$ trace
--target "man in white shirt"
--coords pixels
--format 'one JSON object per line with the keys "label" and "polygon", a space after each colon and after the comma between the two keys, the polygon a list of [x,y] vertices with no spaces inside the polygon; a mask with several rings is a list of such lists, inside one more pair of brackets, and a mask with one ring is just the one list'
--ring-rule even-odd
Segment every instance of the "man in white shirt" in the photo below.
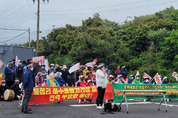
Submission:
{"label": "man in white shirt", "polygon": [[107,76],[106,72],[107,70],[104,66],[104,64],[100,64],[97,68],[99,69],[96,71],[96,82],[98,93],[97,97],[96,102],[97,107],[96,108],[102,109],[103,102],[106,86],[107,88]]}

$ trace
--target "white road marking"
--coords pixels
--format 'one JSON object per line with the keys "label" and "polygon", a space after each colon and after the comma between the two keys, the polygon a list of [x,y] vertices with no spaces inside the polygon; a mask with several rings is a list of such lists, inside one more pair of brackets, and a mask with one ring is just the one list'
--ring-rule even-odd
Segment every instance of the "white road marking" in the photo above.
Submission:
{"label": "white road marking", "polygon": [[[96,106],[96,104],[78,104],[74,105],[70,105],[68,106],[77,107],[83,107],[92,106]],[[129,105],[134,104],[150,104],[154,102],[129,102],[128,105],[131,104]],[[111,104],[115,104],[119,105],[121,103],[113,103]],[[122,103],[122,105],[125,105],[127,103]]]}

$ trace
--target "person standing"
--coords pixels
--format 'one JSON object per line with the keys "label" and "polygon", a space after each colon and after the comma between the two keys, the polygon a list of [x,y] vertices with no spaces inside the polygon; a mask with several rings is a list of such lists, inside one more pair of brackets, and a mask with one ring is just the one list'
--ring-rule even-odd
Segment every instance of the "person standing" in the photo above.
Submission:
{"label": "person standing", "polygon": [[14,84],[15,78],[15,69],[13,68],[13,64],[11,61],[5,69],[4,72],[5,74],[5,78],[6,84],[8,87],[9,88]]}
{"label": "person standing", "polygon": [[31,109],[28,108],[28,103],[30,100],[33,90],[33,83],[34,85],[33,80],[33,64],[29,63],[31,64],[27,65],[27,69],[24,75],[23,86],[24,91],[25,89],[25,96],[23,100],[21,112],[23,112],[27,114],[32,114]]}
{"label": "person standing", "polygon": [[96,108],[102,109],[103,102],[105,91],[107,84],[107,76],[106,71],[108,70],[104,68],[104,64],[100,64],[97,68],[99,69],[96,71],[96,82],[98,93],[97,97],[96,102],[97,107]]}
{"label": "person standing", "polygon": [[120,72],[120,73],[123,77],[125,80],[127,77],[127,70],[125,66],[123,66],[121,71]]}
{"label": "person standing", "polygon": [[116,76],[120,75],[120,65],[119,67],[118,65],[117,70],[115,70],[115,74]]}
{"label": "person standing", "polygon": [[36,76],[41,68],[39,64],[39,62],[35,62],[35,66],[33,72],[34,76],[36,77]]}
{"label": "person standing", "polygon": [[20,60],[20,64],[19,62],[18,67],[16,67],[16,79],[18,79],[21,84],[22,79],[23,71],[24,66],[23,68],[22,64]]}
{"label": "person standing", "polygon": [[62,73],[62,77],[67,84],[68,82],[67,76],[69,75],[68,69],[67,71],[67,66],[65,65],[63,65],[63,67],[61,71]]}

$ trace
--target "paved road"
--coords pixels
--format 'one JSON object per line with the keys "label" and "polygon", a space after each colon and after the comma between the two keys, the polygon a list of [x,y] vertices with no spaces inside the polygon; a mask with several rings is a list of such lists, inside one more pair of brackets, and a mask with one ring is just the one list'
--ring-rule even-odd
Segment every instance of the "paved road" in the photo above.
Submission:
{"label": "paved road", "polygon": [[71,101],[66,101],[61,104],[55,103],[45,104],[37,106],[29,106],[33,109],[33,114],[24,114],[20,112],[20,108],[18,105],[18,101],[14,101],[8,102],[4,101],[0,101],[0,118],[170,118],[178,118],[178,101],[172,101],[168,103],[168,111],[166,114],[165,109],[165,105],[161,106],[161,110],[157,112],[158,104],[158,100],[151,102],[129,101],[129,114],[126,114],[126,107],[123,103],[122,107],[122,111],[120,112],[115,112],[115,114],[109,114],[101,115],[100,113],[102,110],[96,108],[94,104],[90,104],[84,103],[86,104],[80,104],[76,103],[76,99]]}

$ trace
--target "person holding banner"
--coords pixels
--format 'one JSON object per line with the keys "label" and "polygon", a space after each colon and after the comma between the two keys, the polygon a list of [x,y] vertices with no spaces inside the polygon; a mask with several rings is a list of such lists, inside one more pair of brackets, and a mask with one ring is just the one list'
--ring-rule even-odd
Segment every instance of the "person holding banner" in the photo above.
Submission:
{"label": "person holding banner", "polygon": [[104,64],[100,64],[100,66],[99,64],[97,68],[99,69],[96,71],[96,82],[98,93],[96,101],[96,108],[101,109],[102,109],[103,102],[105,91],[107,84],[107,74],[106,73],[107,69],[104,68]]}

